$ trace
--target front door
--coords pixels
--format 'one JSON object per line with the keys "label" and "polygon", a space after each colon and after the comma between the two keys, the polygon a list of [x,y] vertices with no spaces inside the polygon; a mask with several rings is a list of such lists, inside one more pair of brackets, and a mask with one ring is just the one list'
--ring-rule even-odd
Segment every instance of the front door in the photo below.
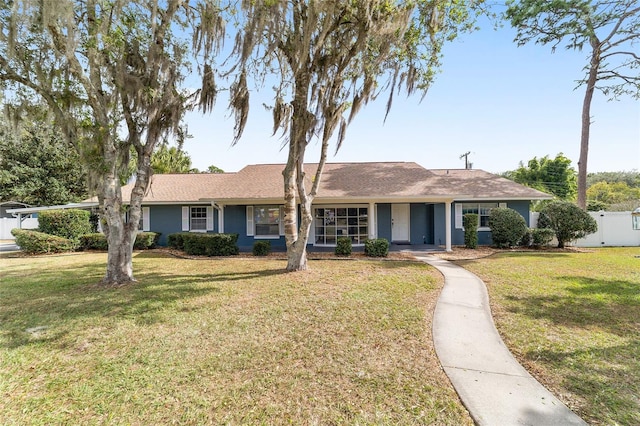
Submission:
{"label": "front door", "polygon": [[392,242],[409,242],[410,240],[409,226],[410,212],[410,204],[392,204]]}

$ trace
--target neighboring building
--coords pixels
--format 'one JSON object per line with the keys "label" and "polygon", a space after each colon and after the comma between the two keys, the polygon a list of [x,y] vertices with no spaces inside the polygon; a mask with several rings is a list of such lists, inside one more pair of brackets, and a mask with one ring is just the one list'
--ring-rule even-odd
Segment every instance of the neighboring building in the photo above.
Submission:
{"label": "neighboring building", "polygon": [[[334,246],[339,236],[350,237],[354,246],[362,245],[367,238],[385,238],[395,244],[418,244],[441,245],[448,249],[453,245],[465,244],[461,217],[466,213],[477,213],[479,217],[479,244],[491,244],[488,216],[492,208],[505,206],[518,211],[528,223],[530,201],[553,198],[547,194],[481,170],[428,170],[413,162],[331,163],[325,165],[320,185],[312,207],[314,219],[308,244],[321,247]],[[143,201],[143,218],[142,229],[162,233],[159,244],[164,245],[168,234],[184,231],[239,234],[238,244],[243,249],[250,249],[256,240],[270,240],[274,246],[284,246],[283,211],[284,198],[282,164],[250,165],[235,173],[211,174],[158,174],[153,176],[149,190]],[[308,190],[318,165],[308,163],[305,167]],[[127,185],[122,189],[123,199],[128,200],[132,185]],[[95,206],[95,202],[87,202],[86,206]]]}

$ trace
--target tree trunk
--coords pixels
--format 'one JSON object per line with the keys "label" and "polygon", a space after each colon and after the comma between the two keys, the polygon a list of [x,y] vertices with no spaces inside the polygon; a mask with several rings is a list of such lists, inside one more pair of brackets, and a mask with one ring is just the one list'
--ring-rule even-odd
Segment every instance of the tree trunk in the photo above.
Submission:
{"label": "tree trunk", "polygon": [[581,209],[586,210],[587,199],[586,201],[587,169],[591,118],[590,113],[590,109],[597,79],[597,75],[600,64],[600,50],[599,42],[595,37],[591,37],[592,54],[584,99],[583,104],[581,120],[581,130],[580,153],[578,164],[578,197],[577,201],[578,205]]}

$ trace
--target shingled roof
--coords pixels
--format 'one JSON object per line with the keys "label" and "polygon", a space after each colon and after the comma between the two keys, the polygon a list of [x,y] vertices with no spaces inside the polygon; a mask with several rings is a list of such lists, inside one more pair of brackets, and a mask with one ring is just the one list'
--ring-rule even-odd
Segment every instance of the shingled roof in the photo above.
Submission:
{"label": "shingled roof", "polygon": [[[325,167],[315,202],[346,200],[373,200],[436,201],[446,199],[456,200],[539,199],[549,199],[550,195],[524,186],[496,175],[480,170],[468,170],[450,169],[428,170],[413,162],[378,162],[374,163],[327,163]],[[223,203],[250,201],[275,201],[284,199],[282,171],[284,164],[249,165],[236,173],[210,174],[162,174],[154,175],[144,202],[148,204],[180,203],[210,201],[219,201]],[[306,164],[307,190],[317,168],[317,164]],[[123,188],[123,199],[128,200],[131,188],[130,184]]]}

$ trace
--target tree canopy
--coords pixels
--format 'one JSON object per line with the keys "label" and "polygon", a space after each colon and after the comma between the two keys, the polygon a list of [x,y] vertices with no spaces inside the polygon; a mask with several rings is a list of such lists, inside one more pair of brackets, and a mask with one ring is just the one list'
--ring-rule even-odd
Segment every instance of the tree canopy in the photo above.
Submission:
{"label": "tree canopy", "polygon": [[640,5],[637,0],[557,0],[551,1],[529,0],[510,0],[505,16],[517,31],[516,42],[521,45],[531,42],[551,46],[554,52],[559,45],[571,51],[588,49],[589,59],[584,68],[585,76],[578,82],[585,85],[585,94],[582,107],[580,149],[580,158],[578,164],[578,204],[582,209],[586,208],[587,167],[591,117],[591,103],[595,90],[599,90],[611,98],[623,95],[630,95],[636,98],[640,98],[640,55],[636,47],[640,37]]}
{"label": "tree canopy", "polygon": [[[90,185],[97,195],[103,226],[109,245],[105,284],[122,284],[133,281],[132,250],[141,213],[140,203],[148,187],[151,173],[151,156],[157,144],[170,135],[180,138],[183,133],[181,122],[185,112],[199,100],[201,108],[206,111],[212,107],[217,92],[210,60],[224,35],[224,22],[215,3],[203,0],[189,2],[182,0],[138,0],[119,2],[60,0],[56,1],[16,0],[0,3],[0,83],[5,103],[18,111],[38,98],[46,103],[62,136],[74,147],[87,171]],[[120,177],[126,173],[132,149],[136,163],[135,181],[129,205],[129,221],[125,222],[122,213],[125,203],[122,198]],[[202,88],[195,93],[183,89],[185,78],[194,68],[203,74]]]}
{"label": "tree canopy", "polygon": [[88,196],[86,176],[76,153],[69,151],[67,142],[56,130],[47,113],[39,108],[34,108],[29,116],[24,117],[17,126],[10,125],[0,118],[0,201],[18,201],[37,206],[58,205],[80,201]]}
{"label": "tree canopy", "polygon": [[559,199],[571,201],[575,199],[576,189],[576,174],[575,170],[571,165],[571,161],[560,152],[553,160],[547,155],[539,159],[536,157],[528,161],[526,166],[521,162],[519,168],[513,171],[503,173],[503,176],[518,183],[552,194]]}

